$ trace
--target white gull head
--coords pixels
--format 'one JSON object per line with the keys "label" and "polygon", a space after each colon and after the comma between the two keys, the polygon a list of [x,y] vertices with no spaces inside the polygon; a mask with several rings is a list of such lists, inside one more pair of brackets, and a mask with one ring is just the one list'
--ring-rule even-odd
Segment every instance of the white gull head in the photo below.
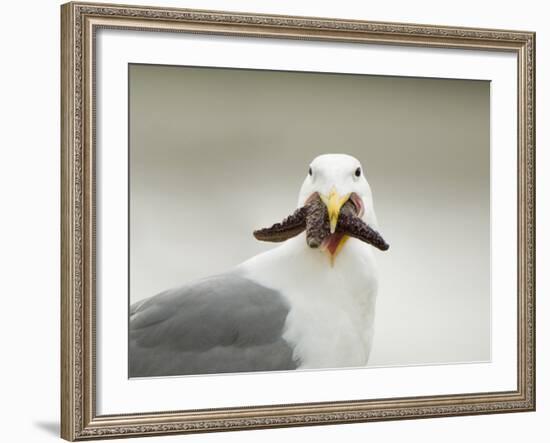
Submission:
{"label": "white gull head", "polygon": [[349,196],[355,196],[359,198],[358,202],[361,206],[361,217],[371,227],[377,230],[377,220],[373,205],[372,191],[366,177],[364,168],[355,157],[345,154],[326,154],[316,157],[310,164],[299,194],[298,207],[303,206],[309,197],[316,192],[323,197],[326,202],[332,193],[337,199],[344,199]]}

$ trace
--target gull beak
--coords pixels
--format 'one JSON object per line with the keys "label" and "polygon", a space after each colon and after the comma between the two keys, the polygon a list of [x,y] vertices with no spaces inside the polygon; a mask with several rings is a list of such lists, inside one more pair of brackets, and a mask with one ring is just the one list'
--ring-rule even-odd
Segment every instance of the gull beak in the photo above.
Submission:
{"label": "gull beak", "polygon": [[327,195],[320,194],[320,198],[327,207],[330,225],[330,230],[331,234],[335,233],[339,215],[340,211],[342,207],[350,197],[351,193],[343,196],[339,195],[333,186],[330,192],[327,197]]}

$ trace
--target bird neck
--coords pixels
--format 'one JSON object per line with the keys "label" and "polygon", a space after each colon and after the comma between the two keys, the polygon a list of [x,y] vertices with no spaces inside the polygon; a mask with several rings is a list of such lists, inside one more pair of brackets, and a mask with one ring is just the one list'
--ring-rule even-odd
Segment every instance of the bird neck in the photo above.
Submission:
{"label": "bird neck", "polygon": [[239,270],[244,274],[254,275],[254,279],[271,288],[280,289],[290,284],[295,287],[302,287],[306,293],[321,288],[333,288],[333,291],[323,291],[323,296],[345,297],[349,295],[353,297],[357,294],[366,294],[374,292],[377,285],[377,270],[371,246],[352,238],[348,240],[332,261],[328,253],[308,246],[304,237],[305,233],[288,240],[282,245],[251,258],[239,266]]}

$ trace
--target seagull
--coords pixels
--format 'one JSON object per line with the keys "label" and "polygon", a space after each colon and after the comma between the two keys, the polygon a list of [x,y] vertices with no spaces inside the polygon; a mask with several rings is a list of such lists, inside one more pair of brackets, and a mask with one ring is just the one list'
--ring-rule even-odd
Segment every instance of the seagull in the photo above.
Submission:
{"label": "seagull", "polygon": [[371,189],[359,160],[346,154],[325,154],[315,158],[310,164],[298,197],[298,209],[280,223],[254,232],[255,239],[281,243],[272,249],[252,257],[227,272],[198,280],[161,293],[131,305],[129,321],[129,377],[139,377],[331,368],[366,367],[373,341],[375,308],[378,283],[374,249],[385,250],[389,247],[379,233]]}

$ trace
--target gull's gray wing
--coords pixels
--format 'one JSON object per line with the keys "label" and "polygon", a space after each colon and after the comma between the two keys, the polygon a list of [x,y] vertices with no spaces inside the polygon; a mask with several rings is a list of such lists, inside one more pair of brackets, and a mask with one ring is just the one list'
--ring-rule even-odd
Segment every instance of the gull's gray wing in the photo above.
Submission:
{"label": "gull's gray wing", "polygon": [[282,336],[289,306],[280,293],[235,274],[221,274],[177,289],[173,289],[136,303],[130,307],[129,354],[129,377],[137,377],[281,370],[296,369],[297,365],[292,356],[293,350]]}

